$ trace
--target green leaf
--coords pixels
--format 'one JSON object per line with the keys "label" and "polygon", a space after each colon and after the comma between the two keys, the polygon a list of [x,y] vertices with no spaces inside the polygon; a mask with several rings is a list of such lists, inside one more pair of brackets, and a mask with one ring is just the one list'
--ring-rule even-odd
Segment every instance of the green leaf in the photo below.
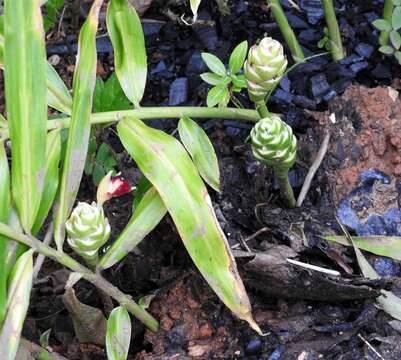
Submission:
{"label": "green leaf", "polygon": [[229,62],[229,67],[231,74],[235,74],[239,72],[239,71],[242,67],[246,58],[248,50],[248,45],[247,41],[243,41],[238,45],[236,47],[233,51],[230,57]]}
{"label": "green leaf", "polygon": [[226,85],[219,85],[211,88],[208,93],[207,98],[207,106],[209,107],[213,107],[215,106],[226,99],[227,95],[227,93],[229,97],[229,92]]}
{"label": "green leaf", "polygon": [[226,69],[224,65],[220,59],[214,55],[209,53],[202,53],[201,55],[203,60],[209,69],[214,73],[218,75],[223,76],[227,75],[227,73]]}
{"label": "green leaf", "polygon": [[[72,101],[71,96],[63,81],[52,66],[46,61],[46,74],[47,96],[47,102],[49,106],[63,113],[70,115],[72,106]],[[4,29],[2,25],[4,19],[0,15],[0,68],[4,68]]]}
{"label": "green leaf", "polygon": [[55,109],[64,114],[71,115],[72,105],[72,99],[70,94],[65,84],[56,71],[53,66],[46,62],[46,74],[47,96],[47,102],[49,106]]}
{"label": "green leaf", "polygon": [[128,0],[111,0],[108,7],[107,16],[107,27],[114,50],[115,70],[118,78],[125,93],[129,100],[138,108],[144,93],[147,75],[147,60],[144,36],[140,19],[135,9]]}
{"label": "green leaf", "polygon": [[385,45],[379,48],[379,51],[387,55],[392,55],[394,53],[394,49],[392,47]]}
{"label": "green leaf", "polygon": [[201,0],[190,0],[190,6],[194,16],[193,18],[193,22],[196,22],[197,18],[198,9],[201,2]]}
{"label": "green leaf", "polygon": [[55,25],[55,22],[57,18],[58,12],[62,7],[64,4],[64,0],[47,0],[46,4],[45,5],[46,13],[47,13],[45,17],[44,18],[44,26],[46,31],[47,31]]}
{"label": "green leaf", "polygon": [[396,51],[394,54],[394,55],[398,61],[400,65],[401,63],[401,51]]}
{"label": "green leaf", "polygon": [[[216,74],[215,73],[207,72],[208,73],[204,73],[200,74],[201,79],[205,82],[211,85],[218,85],[222,83],[224,79],[224,77]],[[227,78],[229,79],[228,75]]]}
{"label": "green leaf", "polygon": [[[390,257],[396,260],[401,260],[401,237],[381,236],[364,236],[360,237],[352,237],[352,240],[357,247],[363,250],[368,251],[377,255]],[[352,245],[345,236],[324,236],[325,240],[332,241],[344,245],[348,246],[352,246]]]}
{"label": "green leaf", "polygon": [[132,109],[133,106],[126,96],[122,89],[117,77],[114,72],[105,83],[100,77],[97,78],[96,83],[93,102],[93,113],[102,112],[115,111]]}
{"label": "green leaf", "polygon": [[2,358],[5,360],[13,360],[17,352],[22,329],[29,304],[31,287],[32,287],[33,253],[33,249],[24,253],[17,261],[10,276],[8,293],[7,298],[7,313],[0,332],[0,348],[2,351]]}
{"label": "green leaf", "polygon": [[127,311],[124,307],[121,306],[114,309],[110,314],[107,324],[106,342],[107,356],[108,360],[126,360],[128,355],[131,337],[131,323],[129,315]]}
{"label": "green leaf", "polygon": [[126,118],[117,125],[118,134],[124,146],[133,158],[141,171],[149,180],[157,190],[173,220],[189,254],[205,279],[220,298],[239,318],[247,321],[254,329],[260,333],[259,327],[253,320],[249,301],[226,238],[219,225],[207,190],[198,174],[196,169],[184,148],[175,138],[161,131],[149,127],[137,118]]}
{"label": "green leaf", "polygon": [[90,120],[94,86],[95,88],[97,55],[96,46],[96,35],[98,24],[98,15],[102,4],[102,0],[95,0],[87,19],[84,24],[80,32],[78,44],[79,50],[73,81],[73,91],[74,95],[72,113],[66,152],[64,158],[62,175],[60,183],[60,187],[57,210],[55,216],[55,240],[58,250],[62,251],[65,235],[64,224],[68,217],[76,197],[84,169],[87,154],[90,131]]}
{"label": "green leaf", "polygon": [[392,2],[394,6],[398,6],[401,5],[401,0],[392,0]]}
{"label": "green leaf", "polygon": [[155,188],[151,187],[144,195],[139,204],[136,208],[133,215],[128,224],[99,262],[99,268],[106,269],[112,266],[121,260],[141,242],[159,223],[166,214],[167,210],[164,204]]}
{"label": "green leaf", "polygon": [[[0,222],[4,223],[8,223],[11,204],[10,187],[10,176],[7,155],[4,146],[4,142],[0,141],[0,205]],[[6,269],[6,252],[8,239],[0,234],[0,325],[4,318],[6,310],[6,304],[7,294],[6,290],[7,278],[8,273]]]}
{"label": "green leaf", "polygon": [[40,203],[43,187],[47,124],[46,87],[46,58],[44,34],[39,0],[4,0],[5,52],[4,51],[5,78],[6,103],[12,148],[12,193],[24,230],[29,233],[34,222]]}
{"label": "green leaf", "polygon": [[391,31],[392,29],[392,25],[387,21],[383,19],[378,19],[374,21],[373,20],[372,25],[375,27],[379,30],[382,31]]}
{"label": "green leaf", "polygon": [[401,6],[396,6],[393,11],[392,18],[392,26],[393,30],[399,30],[401,27]]}
{"label": "green leaf", "polygon": [[[400,320],[401,320],[401,299],[394,294],[393,292],[385,290],[381,290],[381,296],[377,298],[377,302],[382,309],[384,311],[394,318]],[[354,249],[357,257],[358,263],[362,271],[363,275],[367,278],[375,280],[376,279],[380,279],[380,277],[366,259],[358,248],[354,245]]]}
{"label": "green leaf", "polygon": [[136,189],[134,195],[133,206],[132,204],[133,211],[135,211],[145,194],[152,186],[152,185],[146,177],[142,175],[136,187]]}
{"label": "green leaf", "polygon": [[393,30],[390,33],[390,39],[392,44],[395,49],[399,50],[401,46],[401,36],[397,31]]}
{"label": "green leaf", "polygon": [[219,192],[220,190],[220,175],[218,161],[213,146],[204,130],[196,123],[188,117],[182,117],[178,124],[178,129],[181,140],[187,150],[191,156],[194,163],[203,179],[214,189]]}
{"label": "green leaf", "polygon": [[235,86],[241,89],[243,88],[247,88],[247,84],[245,76],[245,75],[240,74],[242,75],[232,76],[232,81],[234,85]]}
{"label": "green leaf", "polygon": [[59,168],[61,149],[61,143],[60,130],[56,129],[48,133],[47,138],[46,155],[44,189],[39,209],[32,230],[32,234],[35,235],[39,232],[51,208],[57,192],[59,181]]}

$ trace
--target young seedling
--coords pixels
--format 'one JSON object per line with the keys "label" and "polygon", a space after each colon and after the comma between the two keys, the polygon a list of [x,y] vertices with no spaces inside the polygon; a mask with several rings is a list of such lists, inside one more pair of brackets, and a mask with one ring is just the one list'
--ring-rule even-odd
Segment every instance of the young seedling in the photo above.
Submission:
{"label": "young seedling", "polygon": [[252,148],[253,153],[256,159],[272,167],[281,192],[288,207],[292,208],[296,206],[296,202],[293,191],[288,179],[288,173],[290,168],[294,165],[296,158],[297,146],[297,142],[296,138],[293,134],[291,127],[282,121],[278,115],[271,115],[270,116],[260,120],[253,128],[251,132]]}
{"label": "young seedling", "polygon": [[217,105],[220,107],[226,107],[230,101],[230,98],[237,106],[237,101],[233,94],[233,93],[238,92],[247,87],[245,76],[240,73],[245,60],[248,49],[247,41],[245,41],[236,46],[229,58],[229,65],[227,69],[221,60],[213,54],[207,53],[202,53],[202,58],[211,71],[200,75],[203,81],[213,86],[209,91],[207,97],[207,107],[213,107]]}
{"label": "young seedling", "polygon": [[323,0],[323,4],[325,15],[328,32],[329,43],[328,44],[329,49],[331,52],[333,60],[337,62],[341,60],[345,57],[345,53],[342,44],[341,35],[338,24],[335,11],[332,0]]}
{"label": "young seedling", "polygon": [[[383,19],[377,19],[371,24],[375,27],[382,32],[379,39],[380,46],[379,51],[387,55],[394,55],[398,62],[401,64],[401,36],[399,32],[401,28],[401,0],[386,0],[385,5]],[[391,39],[389,44],[388,39]]]}

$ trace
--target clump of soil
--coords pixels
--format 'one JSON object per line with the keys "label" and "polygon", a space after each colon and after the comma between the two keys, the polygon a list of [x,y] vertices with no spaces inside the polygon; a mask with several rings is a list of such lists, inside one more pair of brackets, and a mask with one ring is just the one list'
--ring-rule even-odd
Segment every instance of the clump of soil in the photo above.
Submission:
{"label": "clump of soil", "polygon": [[233,329],[229,329],[230,323],[225,316],[223,321],[219,321],[221,311],[225,311],[215,297],[197,276],[187,275],[161,291],[164,293],[158,295],[152,303],[150,310],[160,321],[160,331],[154,333],[148,330],[145,335],[145,341],[150,345],[151,351],[143,351],[137,359],[150,360],[172,358],[187,359],[198,358],[202,359],[210,357],[225,359],[240,351]]}
{"label": "clump of soil", "polygon": [[355,85],[349,87],[343,95],[330,103],[329,110],[323,122],[332,124],[332,136],[327,163],[336,187],[336,191],[340,198],[349,193],[357,184],[359,175],[362,171],[375,168],[389,175],[400,176],[401,172],[401,114],[401,103],[397,91],[389,87],[380,87],[369,89],[363,86]]}

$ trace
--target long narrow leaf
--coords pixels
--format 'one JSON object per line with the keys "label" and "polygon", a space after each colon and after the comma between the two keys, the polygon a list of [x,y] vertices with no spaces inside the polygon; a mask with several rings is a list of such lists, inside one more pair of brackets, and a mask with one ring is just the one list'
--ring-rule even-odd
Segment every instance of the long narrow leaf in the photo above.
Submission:
{"label": "long narrow leaf", "polygon": [[12,193],[24,230],[30,232],[36,216],[40,203],[43,187],[46,138],[47,107],[46,100],[46,82],[45,69],[46,57],[43,25],[39,0],[4,0],[4,14],[5,42],[4,51],[5,79],[6,103],[12,148]]}
{"label": "long narrow leaf", "polygon": [[[381,290],[381,296],[376,299],[380,307],[391,316],[397,320],[401,320],[401,299],[392,292],[387,290]],[[352,244],[357,257],[358,263],[364,276],[370,279],[380,279],[380,277],[374,269],[366,259],[362,253],[352,241]]]}
{"label": "long narrow leaf", "polygon": [[107,356],[108,360],[123,360],[127,359],[131,337],[131,324],[130,317],[127,310],[121,306],[114,309],[110,314],[107,324],[106,342]]}
{"label": "long narrow leaf", "polygon": [[96,78],[96,64],[97,60],[96,41],[96,34],[98,26],[98,16],[102,4],[102,0],[95,0],[87,19],[84,24],[79,35],[77,63],[73,81],[73,91],[74,95],[72,113],[66,152],[64,159],[60,189],[55,220],[55,239],[58,249],[62,250],[65,234],[64,224],[70,212],[77,194],[83,172],[87,154],[90,131],[90,119],[93,96]]}
{"label": "long narrow leaf", "polygon": [[[352,239],[353,243],[360,249],[373,253],[377,255],[390,257],[397,260],[401,260],[401,237],[389,236],[363,236],[357,237],[353,236]],[[325,236],[324,239],[330,241],[336,242],[343,245],[348,246],[352,246],[346,236]]]}
{"label": "long narrow leaf", "polygon": [[7,298],[7,314],[0,332],[0,348],[2,352],[2,359],[7,360],[13,360],[18,349],[18,346],[24,321],[29,304],[30,294],[32,283],[33,251],[27,251],[17,261],[10,276],[8,293]]}
{"label": "long narrow leaf", "polygon": [[46,73],[47,95],[47,100],[48,106],[53,108],[64,114],[71,115],[72,107],[72,99],[70,94],[65,84],[54,68],[47,61],[46,66]]}
{"label": "long narrow leaf", "polygon": [[181,140],[191,156],[194,163],[203,179],[213,188],[217,191],[220,191],[220,175],[218,161],[212,144],[204,130],[201,127],[188,117],[184,117],[179,120],[178,129]]}
{"label": "long narrow leaf", "polygon": [[117,125],[118,133],[123,144],[135,161],[140,169],[157,190],[173,220],[188,252],[205,279],[220,298],[238,317],[247,321],[256,331],[260,332],[259,328],[252,318],[250,303],[226,239],[217,220],[206,188],[190,158],[181,144],[174,138],[161,131],[150,128],[137,118],[126,118]]}
{"label": "long narrow leaf", "polygon": [[41,202],[35,222],[32,229],[32,234],[36,235],[42,226],[49,212],[55,198],[59,181],[59,167],[61,148],[61,143],[60,130],[56,129],[48,133],[47,138],[45,172],[44,189]]}
{"label": "long narrow leaf", "polygon": [[[47,102],[49,106],[63,113],[70,115],[72,106],[72,99],[70,94],[66,86],[63,81],[53,67],[53,66],[46,62],[46,73],[47,95]],[[3,22],[4,24],[4,19],[1,15],[0,20],[0,68],[4,69],[4,29]]]}
{"label": "long narrow leaf", "polygon": [[138,108],[144,93],[147,75],[147,60],[144,35],[139,17],[135,9],[128,0],[111,0],[107,12],[107,28],[114,48],[115,70],[123,90],[130,101]]}
{"label": "long narrow leaf", "polygon": [[145,238],[157,225],[166,214],[167,210],[156,189],[152,187],[146,192],[135,211],[130,221],[124,230],[115,241],[109,250],[104,254],[99,263],[99,268],[106,269],[112,266],[121,260]]}
{"label": "long narrow leaf", "polygon": [[[8,162],[6,153],[4,147],[4,143],[0,141],[0,212],[0,222],[7,223],[9,218],[10,204],[10,178]],[[6,250],[8,241],[6,237],[0,235],[0,325],[4,318],[6,310],[6,295],[7,274],[5,266],[6,258]]]}

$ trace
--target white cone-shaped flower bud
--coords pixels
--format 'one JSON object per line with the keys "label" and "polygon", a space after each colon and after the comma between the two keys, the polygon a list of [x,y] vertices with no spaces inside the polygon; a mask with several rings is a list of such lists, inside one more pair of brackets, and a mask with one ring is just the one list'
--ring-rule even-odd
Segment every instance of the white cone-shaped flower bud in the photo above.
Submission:
{"label": "white cone-shaped flower bud", "polygon": [[247,59],[244,65],[244,73],[247,80],[248,92],[251,100],[257,104],[260,103],[264,103],[265,99],[268,94],[277,84],[279,82],[287,67],[287,61],[281,43],[269,37],[265,37],[258,45],[254,45],[250,48]]}
{"label": "white cone-shaped flower bud", "polygon": [[258,122],[253,128],[251,132],[252,148],[255,158],[273,167],[277,171],[288,171],[294,164],[296,159],[297,145],[297,141],[290,126],[281,120],[279,116],[275,115],[270,115],[272,116],[259,120]]}
{"label": "white cone-shaped flower bud", "polygon": [[94,202],[91,204],[79,202],[77,206],[73,211],[69,219],[66,223],[66,230],[68,235],[67,240],[70,247],[79,255],[93,265],[97,261],[99,248],[105,244],[109,238],[110,234],[110,226],[107,218],[106,218],[102,207]]}

